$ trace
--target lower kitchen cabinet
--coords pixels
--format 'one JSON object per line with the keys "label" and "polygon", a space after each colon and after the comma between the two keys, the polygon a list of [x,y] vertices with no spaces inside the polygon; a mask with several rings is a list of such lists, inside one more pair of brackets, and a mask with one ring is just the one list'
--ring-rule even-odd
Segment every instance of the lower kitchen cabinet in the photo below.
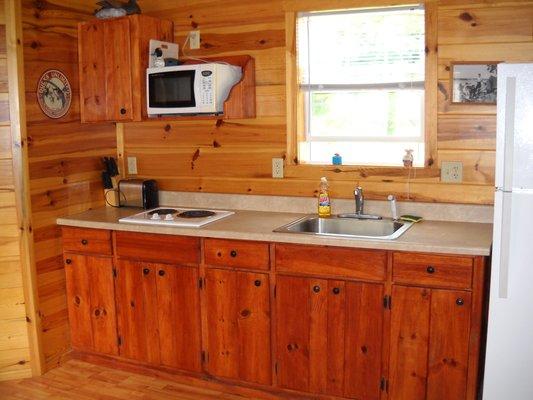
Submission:
{"label": "lower kitchen cabinet", "polygon": [[433,289],[414,287],[394,286],[392,292],[389,400],[435,400],[440,399],[461,400],[466,398],[469,354],[469,339],[471,323],[471,292],[458,290]]}
{"label": "lower kitchen cabinet", "polygon": [[383,321],[385,311],[383,305],[384,288],[382,284],[364,283],[303,277],[278,276],[276,296],[277,330],[277,355],[278,383],[280,387],[301,391],[361,399],[379,399],[381,392],[382,371]]}
{"label": "lower kitchen cabinet", "polygon": [[243,272],[211,268],[207,268],[205,275],[205,317],[207,321],[207,371],[212,375],[267,385],[272,384],[272,372],[270,334],[270,288],[268,275],[263,273]]}
{"label": "lower kitchen cabinet", "polygon": [[120,339],[120,356],[155,365],[163,365],[189,371],[200,371],[201,367],[200,357],[201,352],[198,277],[197,267],[131,261],[122,259],[118,261],[116,282],[117,300],[118,328]]}
{"label": "lower kitchen cabinet", "polygon": [[68,312],[71,329],[71,338],[73,349],[82,350],[114,355],[118,354],[116,327],[115,300],[113,277],[113,265],[112,258],[69,253],[65,253],[64,259],[65,267],[67,296]]}

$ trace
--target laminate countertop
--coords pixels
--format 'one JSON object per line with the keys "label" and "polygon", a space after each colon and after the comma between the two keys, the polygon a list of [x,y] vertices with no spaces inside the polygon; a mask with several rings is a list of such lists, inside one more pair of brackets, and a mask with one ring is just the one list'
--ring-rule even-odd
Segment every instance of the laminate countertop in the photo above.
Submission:
{"label": "laminate countertop", "polygon": [[277,233],[272,231],[307,214],[232,210],[236,213],[226,218],[211,223],[199,228],[181,227],[171,227],[123,223],[119,223],[117,219],[143,211],[135,208],[121,208],[104,207],[57,219],[57,225],[89,228],[176,235],[261,241],[374,249],[486,256],[490,255],[492,239],[492,224],[460,222],[448,222],[424,220],[414,225],[396,240],[361,239],[289,233]]}

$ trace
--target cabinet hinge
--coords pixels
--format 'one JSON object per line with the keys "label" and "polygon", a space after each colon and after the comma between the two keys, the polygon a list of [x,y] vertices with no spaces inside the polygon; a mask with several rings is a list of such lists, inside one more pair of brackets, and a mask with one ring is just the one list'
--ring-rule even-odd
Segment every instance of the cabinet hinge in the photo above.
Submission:
{"label": "cabinet hinge", "polygon": [[392,305],[392,299],[390,295],[385,295],[383,299],[383,307],[386,309],[391,309]]}
{"label": "cabinet hinge", "polygon": [[118,346],[121,346],[122,344],[122,340],[121,336],[118,336],[117,338],[117,342]]}

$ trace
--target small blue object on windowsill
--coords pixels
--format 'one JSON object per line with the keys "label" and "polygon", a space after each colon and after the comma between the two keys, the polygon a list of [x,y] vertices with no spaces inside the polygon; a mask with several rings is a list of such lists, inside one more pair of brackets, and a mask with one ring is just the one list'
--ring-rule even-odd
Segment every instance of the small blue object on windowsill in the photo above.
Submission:
{"label": "small blue object on windowsill", "polygon": [[337,153],[335,153],[332,158],[332,164],[335,165],[342,165],[342,157]]}

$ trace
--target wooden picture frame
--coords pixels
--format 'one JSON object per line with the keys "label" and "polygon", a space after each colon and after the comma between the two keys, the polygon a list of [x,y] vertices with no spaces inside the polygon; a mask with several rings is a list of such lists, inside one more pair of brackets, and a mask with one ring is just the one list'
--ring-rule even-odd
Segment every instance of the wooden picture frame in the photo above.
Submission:
{"label": "wooden picture frame", "polygon": [[450,68],[451,104],[478,104],[483,105],[496,104],[497,88],[497,61],[488,61],[486,62],[459,62],[451,63]]}

